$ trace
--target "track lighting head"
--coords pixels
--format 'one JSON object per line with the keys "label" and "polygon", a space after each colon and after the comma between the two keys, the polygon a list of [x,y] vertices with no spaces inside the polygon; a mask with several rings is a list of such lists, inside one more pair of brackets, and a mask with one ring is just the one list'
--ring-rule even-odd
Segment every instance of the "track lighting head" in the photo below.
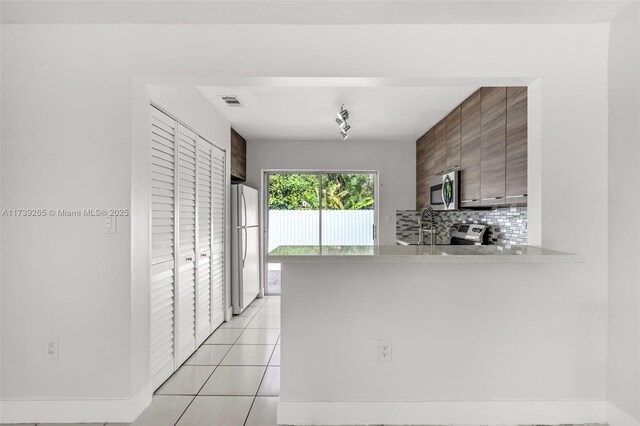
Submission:
{"label": "track lighting head", "polygon": [[349,113],[347,109],[344,109],[344,106],[341,106],[341,108],[339,112],[337,113],[337,117],[343,121],[348,119],[349,117]]}
{"label": "track lighting head", "polygon": [[344,105],[342,105],[339,111],[335,120],[339,127],[339,132],[343,139],[345,141],[348,137],[347,131],[352,127],[346,122],[349,117],[349,113],[348,110],[344,108]]}

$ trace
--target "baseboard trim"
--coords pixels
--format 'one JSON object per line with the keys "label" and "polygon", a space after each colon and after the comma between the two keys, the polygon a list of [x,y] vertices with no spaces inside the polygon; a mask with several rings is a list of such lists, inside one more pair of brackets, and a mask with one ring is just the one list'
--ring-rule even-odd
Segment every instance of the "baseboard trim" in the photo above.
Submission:
{"label": "baseboard trim", "polygon": [[152,392],[150,384],[131,399],[83,400],[6,400],[0,401],[0,423],[100,423],[111,422],[118,423],[122,422],[127,423],[132,422],[151,404]]}
{"label": "baseboard trim", "polygon": [[619,408],[615,403],[608,402],[607,407],[607,417],[609,426],[636,426],[640,425],[640,420],[635,418],[623,410]]}
{"label": "baseboard trim", "polygon": [[285,402],[278,403],[278,424],[289,425],[364,425],[368,424],[413,425],[485,425],[489,424],[510,425],[532,424],[543,425],[606,423],[607,417],[607,401],[473,401],[451,402],[420,401],[412,402]]}

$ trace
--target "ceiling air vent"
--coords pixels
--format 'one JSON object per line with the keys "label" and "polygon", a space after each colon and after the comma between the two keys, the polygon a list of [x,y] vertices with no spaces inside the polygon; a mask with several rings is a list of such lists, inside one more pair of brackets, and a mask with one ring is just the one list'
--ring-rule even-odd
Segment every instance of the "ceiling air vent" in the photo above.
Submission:
{"label": "ceiling air vent", "polygon": [[233,107],[238,107],[242,106],[239,100],[236,96],[219,96],[221,100],[225,102],[228,106]]}

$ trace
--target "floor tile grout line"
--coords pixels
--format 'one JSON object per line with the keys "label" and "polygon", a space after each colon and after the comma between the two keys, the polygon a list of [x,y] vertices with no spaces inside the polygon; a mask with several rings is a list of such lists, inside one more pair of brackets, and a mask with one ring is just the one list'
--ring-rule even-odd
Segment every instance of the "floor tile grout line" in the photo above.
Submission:
{"label": "floor tile grout line", "polygon": [[[195,394],[192,399],[178,418],[173,426],[176,426],[187,411],[203,388],[210,379],[213,374],[217,369],[222,361],[226,356],[233,346],[234,345],[230,345],[225,354],[220,360],[220,363],[214,367],[210,374]],[[196,351],[200,349],[205,343],[220,327],[218,327],[212,332],[196,350]],[[171,377],[184,366],[188,359],[170,376]],[[192,354],[189,358],[191,358]],[[164,386],[164,384],[160,387]],[[153,394],[156,395],[156,393]]]}
{"label": "floor tile grout line", "polygon": [[182,413],[178,418],[174,424],[174,426],[178,426],[177,425],[186,412],[193,403],[195,400],[197,395],[193,395],[192,399],[191,400],[187,405]]}
{"label": "floor tile grout line", "polygon": [[268,361],[267,360],[267,365],[263,373],[262,377],[258,386],[250,407],[244,422],[242,426],[246,426],[246,424],[250,415],[252,409],[254,405],[265,376],[270,363],[274,353],[276,344],[273,348],[273,349]]}
{"label": "floor tile grout line", "polygon": [[[221,366],[223,361],[230,351],[235,346],[237,341],[247,328],[249,323],[251,322],[257,313],[263,308],[264,302],[256,311],[251,317],[246,326],[243,327],[241,332],[234,342],[228,349],[223,356],[220,361],[215,367],[199,389],[195,395],[187,395],[189,396],[193,396],[192,400],[188,404],[185,409],[176,421],[174,426],[176,426],[193,403],[198,395],[200,397],[200,393],[206,384],[211,378],[215,371]],[[256,397],[265,374],[272,356],[275,349],[275,344],[266,366],[261,380],[249,410],[245,419],[245,424],[252,407]],[[196,350],[196,351],[206,344],[205,342],[217,331],[220,329],[221,324],[210,334]],[[187,359],[158,389],[159,389],[175,374],[183,367],[186,365]],[[153,396],[157,395],[154,391]],[[170,394],[163,394],[166,395],[172,395]],[[189,358],[191,358],[192,354]]]}
{"label": "floor tile grout line", "polygon": [[[199,397],[202,390],[206,384],[211,378],[216,370],[221,366],[223,361],[234,346],[236,346],[235,342],[231,344],[229,348],[225,354],[221,359],[218,365],[216,365],[212,372],[204,382],[195,395],[193,395],[193,399],[191,401],[187,406],[175,423],[174,426],[178,426],[177,425],[181,419],[195,400],[198,395]],[[245,330],[246,330],[247,326],[241,329],[243,330],[240,334],[236,340],[237,341]],[[221,327],[218,327],[213,333],[204,340],[206,341],[214,333]],[[249,321],[250,322],[253,318],[255,316],[255,312],[254,314]],[[184,363],[179,367],[181,368],[185,365]],[[261,309],[261,308],[256,311],[256,313]],[[271,358],[271,356],[270,355],[269,362]],[[260,384],[257,388],[259,389]],[[266,366],[265,368],[265,373],[266,371]],[[253,405],[253,401],[252,403],[251,407]],[[249,413],[251,408],[250,406]],[[263,372],[263,376],[264,378],[264,374]],[[256,390],[256,394],[257,396],[257,392]],[[255,401],[255,397],[254,395],[254,399]],[[261,380],[260,385],[262,382]],[[274,348],[275,350],[275,345]]]}
{"label": "floor tile grout line", "polygon": [[[219,364],[217,365],[219,366],[221,365],[224,359],[235,345],[237,341],[244,332],[245,329],[246,331],[246,326],[245,326],[234,342],[234,343],[231,344],[229,348],[225,354],[221,359]],[[211,334],[212,335],[221,327],[219,327]],[[253,319],[254,314],[249,322]],[[212,336],[209,336],[207,339],[210,337]]]}
{"label": "floor tile grout line", "polygon": [[[181,419],[195,400],[211,377],[218,368],[221,365],[219,364],[215,366],[215,367],[207,378],[203,383],[196,393],[190,402],[177,420],[174,426],[178,426],[177,425]],[[221,363],[233,346],[232,344],[220,361],[220,363]],[[182,368],[183,364],[180,368]]]}

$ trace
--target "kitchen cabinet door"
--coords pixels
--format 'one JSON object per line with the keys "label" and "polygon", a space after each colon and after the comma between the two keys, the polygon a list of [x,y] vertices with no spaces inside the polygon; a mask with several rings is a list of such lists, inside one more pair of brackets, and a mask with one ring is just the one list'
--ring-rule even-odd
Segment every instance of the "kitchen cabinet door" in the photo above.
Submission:
{"label": "kitchen cabinet door", "polygon": [[246,181],[246,140],[242,136],[238,134],[238,146],[237,153],[238,151],[237,168],[237,178],[242,181]]}
{"label": "kitchen cabinet door", "polygon": [[231,129],[231,177],[234,182],[242,182],[246,180],[246,140],[238,133],[233,129]]}
{"label": "kitchen cabinet door", "polygon": [[233,129],[231,129],[231,137],[230,141],[231,151],[231,166],[230,168],[231,176],[234,177],[238,175],[238,155],[239,157],[238,148],[239,150],[238,141],[238,133]]}
{"label": "kitchen cabinet door", "polygon": [[[434,166],[435,164],[434,158],[435,150],[435,129],[431,128],[426,134],[426,149],[427,153],[426,170],[426,189],[428,193],[431,181],[435,174]],[[427,198],[427,204],[429,204],[429,200]]]}
{"label": "kitchen cabinet door", "polygon": [[506,139],[506,87],[490,87],[481,89],[481,205],[499,205],[505,203]]}
{"label": "kitchen cabinet door", "polygon": [[447,128],[446,145],[447,172],[460,169],[461,157],[461,107],[457,107],[447,116],[446,121]]}
{"label": "kitchen cabinet door", "polygon": [[435,126],[434,161],[434,176],[440,175],[445,173],[447,168],[447,147],[446,142],[447,130],[446,119],[444,119]]}
{"label": "kitchen cabinet door", "polygon": [[426,133],[416,141],[416,209],[421,209],[426,207],[427,199],[427,165],[426,167],[427,159],[427,144]]}
{"label": "kitchen cabinet door", "polygon": [[527,202],[527,91],[527,87],[507,87],[506,134],[506,198],[505,202],[509,204],[521,204]]}
{"label": "kitchen cabinet door", "polygon": [[481,172],[481,91],[479,90],[461,104],[461,164],[460,181],[461,207],[467,207],[480,206]]}

